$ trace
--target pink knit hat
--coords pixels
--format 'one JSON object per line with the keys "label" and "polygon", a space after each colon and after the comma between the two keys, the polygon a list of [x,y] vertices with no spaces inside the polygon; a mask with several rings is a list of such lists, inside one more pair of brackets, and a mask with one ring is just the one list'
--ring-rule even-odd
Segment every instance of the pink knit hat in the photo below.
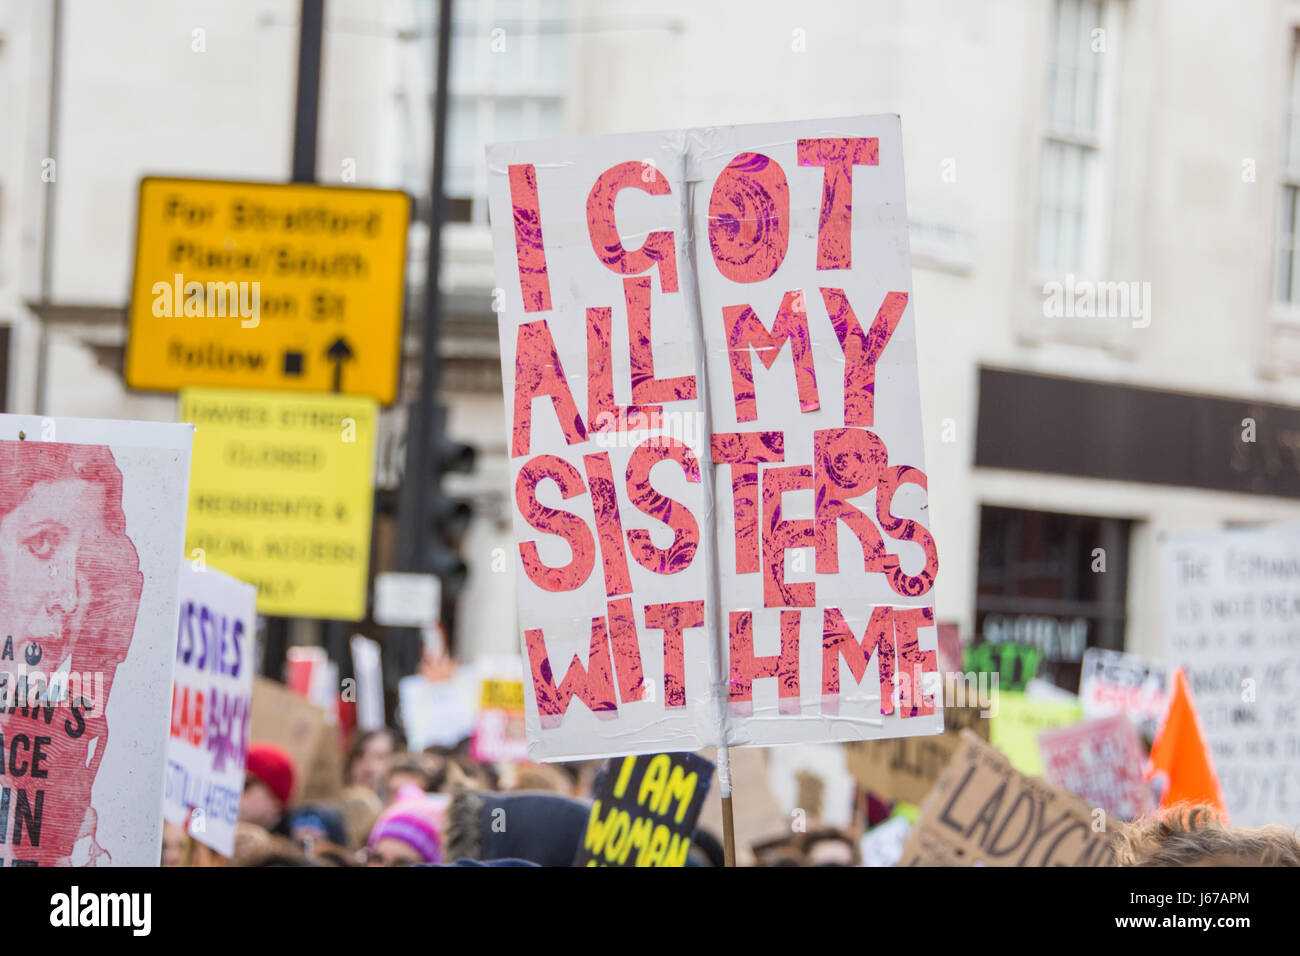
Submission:
{"label": "pink knit hat", "polygon": [[406,784],[400,788],[393,804],[380,814],[368,839],[368,848],[372,850],[381,839],[392,839],[401,841],[414,849],[426,863],[441,863],[441,832],[444,825],[449,798],[441,794],[427,794],[415,784]]}

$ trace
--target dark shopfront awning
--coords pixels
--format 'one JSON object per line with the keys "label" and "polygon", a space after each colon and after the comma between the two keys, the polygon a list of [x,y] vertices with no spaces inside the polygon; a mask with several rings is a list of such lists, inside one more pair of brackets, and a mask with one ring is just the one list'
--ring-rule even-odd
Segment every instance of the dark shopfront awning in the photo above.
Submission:
{"label": "dark shopfront awning", "polygon": [[[1244,399],[1232,399],[987,368],[980,368],[976,466],[1300,498],[1300,409]],[[1253,442],[1250,435],[1246,418],[1254,421]]]}

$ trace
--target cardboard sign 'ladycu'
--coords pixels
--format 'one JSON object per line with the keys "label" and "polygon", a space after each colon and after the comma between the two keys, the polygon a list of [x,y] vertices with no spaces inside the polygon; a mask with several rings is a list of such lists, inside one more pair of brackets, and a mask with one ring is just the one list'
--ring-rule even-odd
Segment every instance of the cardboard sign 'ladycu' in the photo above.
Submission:
{"label": "cardboard sign 'ladycu'", "polygon": [[1064,866],[1110,866],[1115,864],[1115,827],[1107,829],[1103,812],[1040,778],[1020,774],[1005,756],[969,731],[963,731],[963,742],[923,804],[920,815],[907,840],[898,866],[988,866],[1011,867]]}
{"label": "cardboard sign 'ladycu'", "polygon": [[931,590],[939,564],[927,508],[899,118],[876,116],[492,146],[488,161],[512,496],[530,757],[541,759],[932,734],[942,729]]}

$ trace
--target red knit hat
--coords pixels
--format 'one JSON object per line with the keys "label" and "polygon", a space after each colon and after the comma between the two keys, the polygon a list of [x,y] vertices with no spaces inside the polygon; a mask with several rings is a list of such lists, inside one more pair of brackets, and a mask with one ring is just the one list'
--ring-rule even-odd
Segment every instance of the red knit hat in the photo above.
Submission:
{"label": "red knit hat", "polygon": [[282,804],[288,805],[292,793],[295,775],[294,763],[288,753],[273,744],[265,743],[258,743],[250,746],[247,754],[246,773],[256,778],[267,786]]}

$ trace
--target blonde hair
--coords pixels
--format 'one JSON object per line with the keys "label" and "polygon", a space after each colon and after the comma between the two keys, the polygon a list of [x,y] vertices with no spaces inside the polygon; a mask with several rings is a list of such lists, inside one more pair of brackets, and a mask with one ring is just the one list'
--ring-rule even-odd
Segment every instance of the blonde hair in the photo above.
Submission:
{"label": "blonde hair", "polygon": [[1247,865],[1300,867],[1300,839],[1293,830],[1281,825],[1269,825],[1254,829],[1225,826],[1218,811],[1211,806],[1178,806],[1151,817],[1144,818],[1123,827],[1117,847],[1117,861],[1120,866],[1176,867],[1200,865],[1221,865],[1233,859]]}
{"label": "blonde hair", "polygon": [[348,838],[348,849],[356,851],[364,846],[371,830],[384,808],[383,801],[370,788],[358,785],[346,787],[334,802],[343,819]]}

